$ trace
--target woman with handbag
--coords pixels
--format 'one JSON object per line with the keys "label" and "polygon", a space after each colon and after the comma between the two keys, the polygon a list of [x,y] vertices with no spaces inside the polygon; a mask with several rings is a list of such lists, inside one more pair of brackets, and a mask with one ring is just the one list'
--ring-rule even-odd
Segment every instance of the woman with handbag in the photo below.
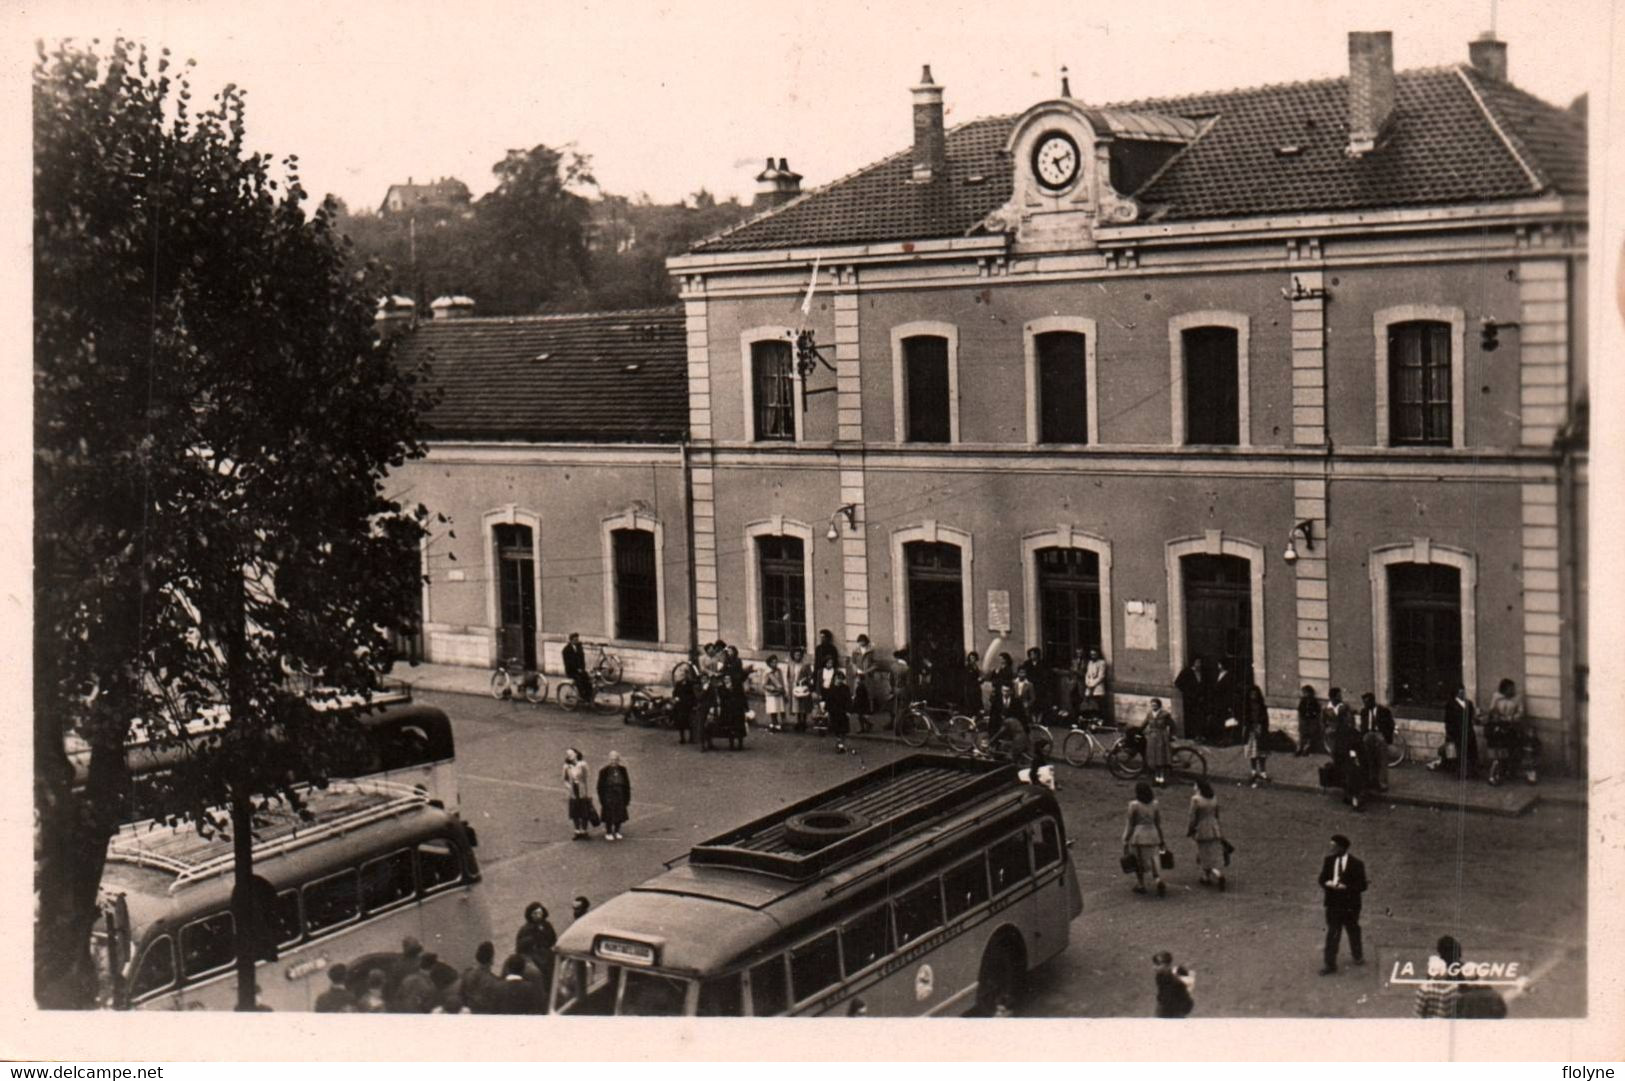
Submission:
{"label": "woman with handbag", "polygon": [[1197,847],[1197,859],[1200,870],[1199,882],[1204,885],[1215,883],[1221,892],[1227,887],[1222,869],[1225,851],[1225,842],[1220,821],[1219,805],[1214,790],[1206,779],[1198,779],[1195,783],[1196,790],[1191,799],[1187,835],[1195,840]]}
{"label": "woman with handbag", "polygon": [[1165,896],[1166,887],[1159,870],[1159,857],[1166,849],[1160,818],[1160,813],[1151,785],[1143,781],[1136,783],[1136,798],[1128,806],[1123,841],[1124,867],[1132,858],[1137,882],[1133,892],[1146,894],[1145,876],[1148,870],[1154,879],[1158,896]]}
{"label": "woman with handbag", "polygon": [[568,794],[567,811],[574,828],[574,839],[589,839],[589,829],[595,824],[598,817],[589,794],[589,772],[582,753],[573,747],[566,750],[563,777]]}
{"label": "woman with handbag", "polygon": [[1153,699],[1149,705],[1145,733],[1145,744],[1144,761],[1146,770],[1153,774],[1155,784],[1159,787],[1166,786],[1166,773],[1171,765],[1171,744],[1173,728],[1173,718],[1167,710],[1162,708],[1160,700]]}

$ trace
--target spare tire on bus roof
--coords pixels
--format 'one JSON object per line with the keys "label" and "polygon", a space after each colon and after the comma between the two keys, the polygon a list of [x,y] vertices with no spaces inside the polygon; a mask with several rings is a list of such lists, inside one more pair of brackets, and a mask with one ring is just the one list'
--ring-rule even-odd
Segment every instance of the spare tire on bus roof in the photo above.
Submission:
{"label": "spare tire on bus roof", "polygon": [[872,823],[863,815],[841,810],[819,810],[791,816],[785,821],[785,840],[791,847],[806,850],[819,849],[868,828]]}

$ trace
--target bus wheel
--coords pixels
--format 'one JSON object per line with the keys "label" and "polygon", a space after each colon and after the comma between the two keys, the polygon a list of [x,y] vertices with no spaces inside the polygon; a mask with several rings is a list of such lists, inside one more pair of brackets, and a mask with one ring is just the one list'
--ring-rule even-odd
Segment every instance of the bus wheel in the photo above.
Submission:
{"label": "bus wheel", "polygon": [[793,847],[805,850],[819,849],[850,836],[870,826],[870,821],[864,816],[844,811],[814,811],[789,817],[785,823],[785,841]]}
{"label": "bus wheel", "polygon": [[985,950],[979,970],[976,1001],[970,1015],[980,1017],[991,1017],[996,1015],[1001,1007],[1008,1009],[1012,1007],[1022,978],[1025,973],[1025,952],[1018,935],[1006,928],[994,936]]}

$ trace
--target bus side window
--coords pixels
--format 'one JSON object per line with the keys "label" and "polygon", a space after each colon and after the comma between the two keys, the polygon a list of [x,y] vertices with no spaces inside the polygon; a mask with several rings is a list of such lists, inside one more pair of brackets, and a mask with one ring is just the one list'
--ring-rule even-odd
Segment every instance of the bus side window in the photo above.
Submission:
{"label": "bus side window", "polygon": [[706,980],[700,985],[697,1016],[721,1016],[734,1017],[743,1015],[742,977],[738,972],[729,975]]}
{"label": "bus side window", "polygon": [[361,865],[362,904],[366,911],[375,912],[412,897],[416,889],[414,877],[414,853],[407,848]]}
{"label": "bus side window", "polygon": [[788,1007],[788,985],[785,956],[778,955],[753,967],[749,972],[753,1016],[774,1016],[784,1013]]}
{"label": "bus side window", "polygon": [[354,870],[347,870],[306,885],[302,891],[307,931],[313,936],[324,933],[329,929],[351,922],[359,914],[356,874]]}
{"label": "bus side window", "polygon": [[932,879],[905,894],[895,902],[898,943],[903,947],[943,925],[943,913],[939,880]]}
{"label": "bus side window", "polygon": [[286,946],[298,941],[302,934],[297,891],[289,890],[278,894],[275,907],[270,914],[270,920],[276,934],[276,941],[279,946]]}
{"label": "bus side window", "polygon": [[184,974],[188,977],[195,977],[231,963],[235,959],[234,924],[231,912],[223,912],[189,924],[181,929],[180,938]]}
{"label": "bus side window", "polygon": [[849,977],[886,956],[892,949],[891,923],[887,906],[882,905],[858,917],[846,925],[842,932],[842,950],[846,972]]}
{"label": "bus side window", "polygon": [[459,882],[462,874],[461,858],[453,844],[447,840],[437,839],[421,843],[417,849],[418,879],[419,886],[424,893],[431,893]]}
{"label": "bus side window", "polygon": [[987,901],[989,894],[985,858],[979,854],[975,859],[952,868],[943,877],[947,916],[951,920]]}
{"label": "bus side window", "polygon": [[1045,818],[1035,825],[1033,832],[1033,848],[1034,864],[1036,868],[1042,869],[1058,861],[1061,856],[1061,846],[1058,828],[1053,819]]}
{"label": "bus side window", "polygon": [[138,1000],[142,997],[171,987],[175,983],[176,973],[173,942],[167,934],[153,940],[146,949],[131,984],[130,993],[131,1000]]}
{"label": "bus side window", "polygon": [[838,939],[837,933],[832,931],[791,952],[792,985],[795,1001],[803,1001],[837,983],[841,979]]}
{"label": "bus side window", "polygon": [[992,891],[996,895],[1020,882],[1030,874],[1026,833],[1022,832],[1003,839],[992,846],[988,852],[992,881]]}

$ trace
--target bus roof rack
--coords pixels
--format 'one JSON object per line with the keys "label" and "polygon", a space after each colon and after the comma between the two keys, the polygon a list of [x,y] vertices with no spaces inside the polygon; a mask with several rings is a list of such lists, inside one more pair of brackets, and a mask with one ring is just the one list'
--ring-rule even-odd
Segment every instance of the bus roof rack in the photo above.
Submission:
{"label": "bus roof rack", "polygon": [[[795,880],[811,879],[887,844],[891,844],[947,815],[965,808],[971,801],[1015,784],[1016,772],[1010,765],[967,757],[922,754],[908,756],[692,847],[688,857],[690,866],[730,867]],[[816,812],[843,812],[867,823],[816,848],[799,847],[790,840],[789,820]]]}
{"label": "bus roof rack", "polygon": [[[285,803],[255,814],[259,823],[253,850],[255,861],[286,853],[431,804],[428,794],[420,789],[383,781],[333,781],[326,789],[304,789],[305,802],[316,818],[305,821]],[[108,848],[107,861],[149,868],[177,876],[167,889],[172,893],[185,885],[219,874],[233,867],[234,853],[223,835],[203,837],[194,826],[166,827],[149,822],[123,827]]]}

